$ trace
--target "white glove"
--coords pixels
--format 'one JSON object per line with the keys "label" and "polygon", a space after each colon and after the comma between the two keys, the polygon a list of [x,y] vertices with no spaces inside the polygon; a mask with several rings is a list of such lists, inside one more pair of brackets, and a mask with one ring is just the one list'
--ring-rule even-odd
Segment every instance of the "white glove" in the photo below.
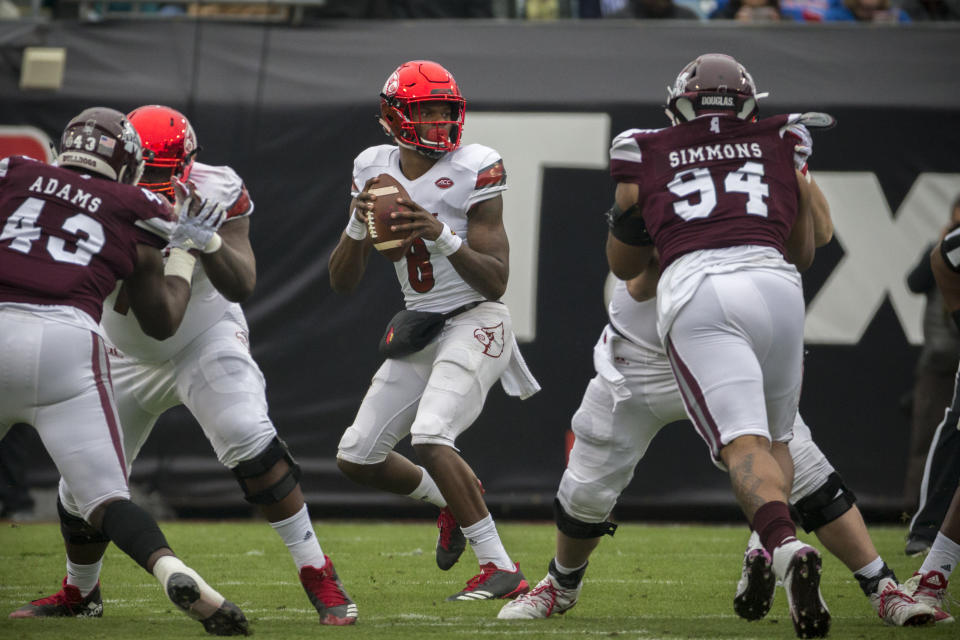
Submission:
{"label": "white glove", "polygon": [[213,253],[221,246],[222,240],[217,231],[226,219],[226,209],[220,202],[202,198],[189,186],[175,181],[177,200],[175,211],[178,215],[178,221],[170,237],[170,246],[186,250],[197,249],[204,253]]}
{"label": "white glove", "polygon": [[812,137],[807,127],[801,124],[791,124],[786,127],[786,132],[790,134],[798,140],[794,147],[794,158],[795,168],[802,171],[807,164],[809,158],[812,154],[812,148],[813,142]]}

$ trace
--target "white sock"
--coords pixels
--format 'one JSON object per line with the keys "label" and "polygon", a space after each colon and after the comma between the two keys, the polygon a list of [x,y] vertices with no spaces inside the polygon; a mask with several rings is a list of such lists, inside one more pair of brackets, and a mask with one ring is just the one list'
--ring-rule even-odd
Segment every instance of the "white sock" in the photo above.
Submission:
{"label": "white sock", "polygon": [[191,611],[199,613],[206,613],[208,609],[214,609],[203,617],[208,617],[218,608],[222,605],[225,598],[214,589],[208,585],[198,573],[184,564],[180,559],[174,556],[162,556],[153,566],[153,575],[157,578],[167,596],[167,583],[170,577],[176,573],[186,574],[192,578],[200,589],[202,596],[200,600],[191,607]]}
{"label": "white sock", "polygon": [[286,545],[296,565],[298,572],[303,566],[310,565],[318,569],[322,568],[325,563],[324,555],[318,540],[314,532],[306,503],[300,511],[287,519],[270,523]]}
{"label": "white sock", "polygon": [[751,534],[748,540],[747,549],[762,549],[763,546],[760,540],[758,532],[751,530]]}
{"label": "white sock", "polygon": [[568,575],[573,573],[583,568],[588,564],[585,562],[579,566],[571,568],[563,565],[558,561],[555,556],[554,561],[554,566],[559,574]]}
{"label": "white sock", "polygon": [[931,570],[935,570],[941,572],[947,580],[951,573],[960,561],[960,544],[952,540],[939,531],[933,544],[919,571],[924,574]]}
{"label": "white sock", "polygon": [[408,495],[412,498],[425,501],[442,509],[448,505],[435,482],[424,467],[418,466],[422,473],[421,481],[417,488]]}
{"label": "white sock", "polygon": [[480,565],[492,562],[500,569],[512,572],[517,569],[508,555],[502,543],[491,515],[488,514],[485,518],[468,527],[461,527],[461,530],[474,551]]}
{"label": "white sock", "polygon": [[873,578],[879,575],[885,564],[881,556],[878,555],[875,559],[863,567],[854,572],[854,576],[868,579]]}
{"label": "white sock", "polygon": [[102,564],[102,558],[95,563],[91,564],[76,564],[72,562],[68,558],[66,563],[67,575],[67,584],[77,587],[82,596],[86,597],[96,586],[99,580]]}

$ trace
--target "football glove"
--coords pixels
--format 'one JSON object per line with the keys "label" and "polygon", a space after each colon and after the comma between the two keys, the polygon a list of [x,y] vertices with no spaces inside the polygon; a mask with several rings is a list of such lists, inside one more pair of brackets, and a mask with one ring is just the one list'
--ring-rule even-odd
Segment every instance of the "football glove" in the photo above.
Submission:
{"label": "football glove", "polygon": [[169,246],[186,250],[197,249],[204,253],[212,253],[218,249],[223,242],[217,231],[226,219],[226,209],[222,204],[211,199],[204,199],[190,186],[178,183],[176,211],[178,215],[178,221],[170,237]]}

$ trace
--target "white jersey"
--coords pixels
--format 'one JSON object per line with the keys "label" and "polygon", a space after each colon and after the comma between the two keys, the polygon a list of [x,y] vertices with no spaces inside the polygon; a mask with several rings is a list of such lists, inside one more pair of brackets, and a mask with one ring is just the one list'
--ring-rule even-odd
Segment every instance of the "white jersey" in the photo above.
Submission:
{"label": "white jersey", "polygon": [[610,324],[621,334],[636,345],[666,360],[666,354],[656,329],[657,323],[657,308],[656,297],[642,302],[636,301],[629,293],[626,282],[622,280],[617,280],[608,305],[608,312]]}
{"label": "white jersey", "polygon": [[[132,312],[128,308],[121,293],[122,281],[105,302],[101,323],[108,339],[126,355],[150,362],[166,361],[221,319],[229,308],[234,307],[236,312],[242,315],[239,305],[229,301],[216,290],[198,260],[193,273],[190,298],[183,321],[175,335],[165,341],[158,341],[144,334]],[[202,197],[223,203],[227,208],[227,220],[251,215],[254,207],[242,179],[232,168],[225,166],[212,166],[195,162],[188,177]]]}
{"label": "white jersey", "polygon": [[[435,215],[466,242],[468,221],[467,212],[474,204],[497,196],[506,189],[506,176],[500,155],[491,148],[477,144],[470,144],[444,155],[422,176],[414,180],[407,179],[401,172],[399,147],[391,145],[381,145],[368,148],[355,157],[353,174],[353,195],[356,196],[369,179],[387,172],[401,183],[412,200]],[[417,240],[403,258],[393,264],[402,288],[407,309],[440,312],[450,311],[470,302],[483,301],[484,297],[463,280],[450,263],[448,258],[435,251],[433,241]]]}

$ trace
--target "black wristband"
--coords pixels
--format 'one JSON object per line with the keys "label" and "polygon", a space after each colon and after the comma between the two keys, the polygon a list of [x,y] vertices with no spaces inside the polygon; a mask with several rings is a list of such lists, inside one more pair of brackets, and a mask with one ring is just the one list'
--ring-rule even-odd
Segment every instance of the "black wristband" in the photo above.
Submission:
{"label": "black wristband", "polygon": [[633,246],[652,246],[653,242],[640,211],[639,205],[635,204],[625,211],[621,209],[615,201],[611,208],[605,213],[611,234],[623,243]]}

